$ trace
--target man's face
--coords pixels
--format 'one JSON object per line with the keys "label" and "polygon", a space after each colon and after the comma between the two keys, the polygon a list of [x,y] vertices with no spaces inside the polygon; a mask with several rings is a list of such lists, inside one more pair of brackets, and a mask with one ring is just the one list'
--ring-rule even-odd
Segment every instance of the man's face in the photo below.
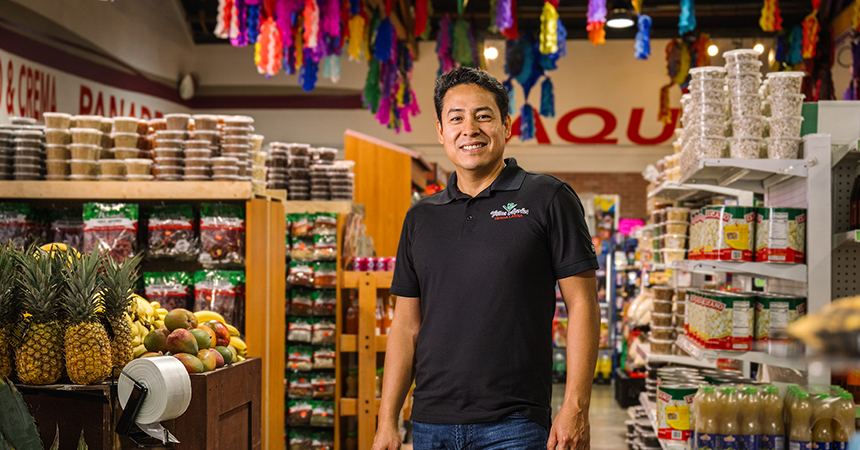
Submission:
{"label": "man's face", "polygon": [[448,90],[444,97],[441,121],[437,120],[437,136],[440,143],[444,145],[447,155],[459,171],[477,171],[490,170],[496,166],[503,157],[506,140],[511,136],[511,117],[500,112],[493,96],[490,92],[474,84],[467,84],[457,86]]}

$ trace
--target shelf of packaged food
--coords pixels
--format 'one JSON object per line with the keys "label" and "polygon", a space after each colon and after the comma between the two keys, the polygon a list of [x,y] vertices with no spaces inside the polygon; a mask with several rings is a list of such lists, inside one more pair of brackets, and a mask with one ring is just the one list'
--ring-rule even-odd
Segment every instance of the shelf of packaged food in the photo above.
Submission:
{"label": "shelf of packaged food", "polygon": [[835,250],[843,246],[852,246],[860,244],[860,230],[853,230],[850,231],[834,234],[832,238],[832,249]]}
{"label": "shelf of packaged food", "polygon": [[666,355],[652,354],[650,351],[650,344],[645,343],[637,346],[637,353],[647,362],[680,364],[694,367],[707,368],[717,368],[716,361],[709,359],[701,359],[701,360],[688,356]]}
{"label": "shelf of packaged food", "polygon": [[362,274],[366,273],[371,274],[376,278],[376,284],[378,289],[390,289],[393,276],[393,272],[365,272],[345,271],[343,274],[342,288],[351,289],[355,289],[359,288],[359,280]]}
{"label": "shelf of packaged food", "polygon": [[740,190],[762,193],[769,187],[793,177],[807,177],[809,165],[806,160],[796,159],[702,159],[691,173],[681,179],[680,184],[697,185],[712,185]]}
{"label": "shelf of packaged food", "polygon": [[661,198],[678,201],[691,201],[713,196],[714,195],[722,195],[734,197],[742,197],[749,194],[749,191],[735,189],[709,184],[683,184],[671,181],[666,181],[648,193],[648,198]]}
{"label": "shelf of packaged food", "polygon": [[807,363],[804,361],[766,354],[766,353],[750,351],[736,351],[705,349],[695,342],[685,336],[679,336],[676,341],[676,345],[685,351],[691,356],[696,359],[711,358],[709,359],[722,358],[736,359],[738,360],[799,370],[807,370]]}
{"label": "shelf of packaged food", "polygon": [[[645,410],[652,427],[654,433],[658,433],[658,427],[656,413],[656,406],[651,404],[647,396],[647,392],[642,392],[639,397],[640,403]],[[689,447],[683,443],[675,443],[659,439],[662,450],[689,450]]]}
{"label": "shelf of packaged food", "polygon": [[[340,408],[339,415],[340,417],[347,416],[354,416],[358,415],[358,399],[354,398],[340,398]],[[377,415],[380,407],[381,401],[379,398],[375,398],[375,402],[373,415]]]}
{"label": "shelf of packaged food", "polygon": [[700,273],[722,272],[748,275],[761,278],[776,278],[793,280],[801,282],[807,282],[807,266],[804,264],[783,264],[756,262],[743,262],[700,260],[683,260],[672,262],[672,269],[682,271]]}
{"label": "shelf of packaged food", "polygon": [[186,181],[135,182],[111,181],[0,181],[0,198],[11,199],[76,199],[99,200],[159,200],[163,199],[190,200],[246,200],[253,197],[251,182],[221,181],[194,182]]}
{"label": "shelf of packaged food", "polygon": [[[357,335],[345,334],[340,335],[340,352],[358,352]],[[375,336],[375,347],[377,352],[385,352],[388,339],[388,335]]]}

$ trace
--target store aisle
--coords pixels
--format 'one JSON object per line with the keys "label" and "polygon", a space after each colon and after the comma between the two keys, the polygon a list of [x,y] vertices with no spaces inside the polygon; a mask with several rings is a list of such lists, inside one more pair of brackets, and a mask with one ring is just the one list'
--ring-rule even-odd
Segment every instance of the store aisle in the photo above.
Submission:
{"label": "store aisle", "polygon": [[[617,450],[626,448],[626,427],[624,423],[629,417],[626,410],[619,407],[614,398],[614,392],[611,385],[593,385],[590,413],[591,435],[591,450]],[[557,414],[563,402],[565,385],[561,384],[554,384],[552,401],[553,417]]]}

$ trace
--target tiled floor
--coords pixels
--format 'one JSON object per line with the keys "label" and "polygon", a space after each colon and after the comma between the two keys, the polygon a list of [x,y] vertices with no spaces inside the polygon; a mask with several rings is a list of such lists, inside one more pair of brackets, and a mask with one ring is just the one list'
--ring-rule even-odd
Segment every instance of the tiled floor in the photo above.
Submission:
{"label": "tiled floor", "polygon": [[[629,419],[626,410],[619,407],[615,400],[612,386],[606,385],[597,385],[593,387],[590,413],[591,435],[591,450],[621,450],[626,449],[626,427],[624,422]],[[558,412],[563,401],[565,385],[561,384],[555,384],[553,390],[552,404],[554,417]],[[402,450],[413,450],[411,444],[405,444]]]}

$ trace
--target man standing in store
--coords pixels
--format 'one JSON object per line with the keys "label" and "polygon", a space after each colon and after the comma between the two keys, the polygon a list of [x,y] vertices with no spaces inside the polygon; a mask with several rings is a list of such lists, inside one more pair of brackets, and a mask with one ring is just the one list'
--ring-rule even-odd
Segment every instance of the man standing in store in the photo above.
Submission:
{"label": "man standing in store", "polygon": [[[503,155],[511,130],[507,92],[497,80],[481,70],[459,67],[441,76],[436,82],[434,95],[438,138],[456,169],[445,190],[422,199],[406,213],[390,294],[398,296],[386,352],[382,400],[373,450],[397,450],[401,444],[397,423],[399,413],[414,378],[416,383],[412,413],[414,449],[511,449],[524,450],[589,449],[590,434],[588,414],[597,352],[600,318],[595,270],[598,266],[580,201],[569,185],[553,177],[527,172]],[[570,322],[567,334],[567,379],[564,402],[554,422],[551,417],[552,323],[555,307],[557,282],[567,308]]]}

